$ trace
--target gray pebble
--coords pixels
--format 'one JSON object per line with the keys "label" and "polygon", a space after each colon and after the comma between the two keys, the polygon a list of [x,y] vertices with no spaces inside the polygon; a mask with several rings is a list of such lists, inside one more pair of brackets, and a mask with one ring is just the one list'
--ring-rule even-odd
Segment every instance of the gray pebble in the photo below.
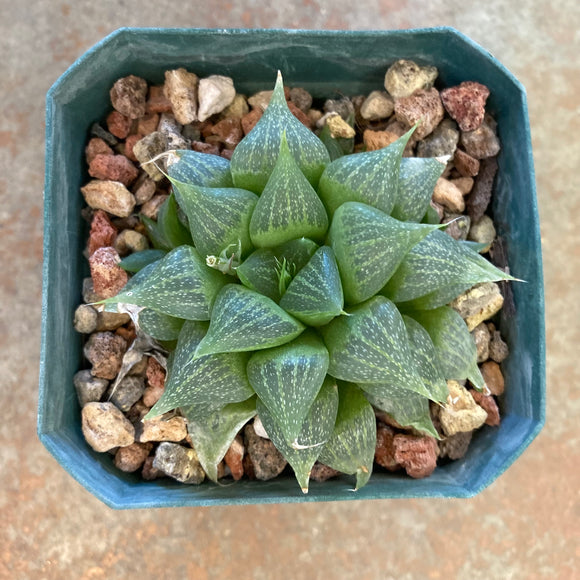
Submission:
{"label": "gray pebble", "polygon": [[294,103],[299,109],[306,113],[312,106],[313,99],[310,93],[304,89],[299,87],[290,89],[290,101]]}
{"label": "gray pebble", "polygon": [[455,122],[449,119],[444,119],[434,130],[431,134],[417,144],[417,157],[438,157],[446,155],[453,156],[457,147],[459,139],[459,131]]}
{"label": "gray pebble", "polygon": [[499,331],[496,330],[491,333],[491,338],[489,346],[489,358],[490,358],[497,363],[501,363],[507,358],[509,354],[509,350],[508,346],[501,336]]}
{"label": "gray pebble", "polygon": [[95,331],[97,327],[97,312],[94,307],[87,304],[82,304],[75,309],[73,325],[76,331],[83,334],[89,334]]}
{"label": "gray pebble", "polygon": [[116,146],[118,144],[118,140],[110,133],[103,128],[100,124],[94,123],[91,127],[91,136],[97,137],[102,139],[108,145],[112,147]]}
{"label": "gray pebble", "polygon": [[323,107],[325,113],[336,113],[341,116],[344,120],[348,120],[348,119],[351,114],[354,115],[354,106],[350,99],[344,98],[335,100],[331,99],[326,100]]}
{"label": "gray pebble", "polygon": [[[168,141],[166,135],[158,130],[144,137],[134,145],[133,150],[135,156],[142,165],[143,168],[154,181],[158,181],[162,180],[164,176],[154,163],[146,163],[168,149]],[[156,162],[162,164],[161,159]]]}
{"label": "gray pebble", "polygon": [[201,484],[205,478],[205,474],[198,459],[194,449],[189,449],[175,443],[163,442],[157,448],[153,461],[153,467],[161,471],[167,475],[183,483],[190,484]]}
{"label": "gray pebble", "polygon": [[254,470],[256,478],[260,480],[268,480],[277,476],[283,471],[287,464],[287,462],[271,441],[260,437],[256,434],[252,425],[247,425],[244,431],[246,449]]}
{"label": "gray pebble", "polygon": [[100,301],[102,298],[94,290],[94,286],[93,281],[91,277],[87,277],[83,279],[82,290],[83,301],[87,304],[91,304]]}
{"label": "gray pebble", "polygon": [[75,374],[73,380],[80,406],[84,407],[87,403],[100,401],[109,384],[107,380],[95,377],[92,375],[90,370],[81,370]]}
{"label": "gray pebble", "polygon": [[131,408],[142,396],[145,389],[145,386],[143,378],[135,376],[127,376],[122,380],[121,380],[110,397],[109,400],[119,408],[122,412],[128,412]]}

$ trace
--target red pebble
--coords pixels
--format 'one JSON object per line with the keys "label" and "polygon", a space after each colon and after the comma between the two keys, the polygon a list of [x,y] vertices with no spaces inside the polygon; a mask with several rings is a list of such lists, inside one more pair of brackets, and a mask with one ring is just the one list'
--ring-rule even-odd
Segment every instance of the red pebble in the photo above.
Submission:
{"label": "red pebble", "polygon": [[115,296],[126,284],[128,280],[128,273],[118,265],[120,258],[115,249],[111,247],[103,247],[96,250],[89,258],[89,264],[95,292],[100,296],[104,298],[109,298]]}
{"label": "red pebble", "polygon": [[480,127],[483,121],[485,113],[485,105],[490,92],[487,87],[479,83],[471,81],[466,81],[457,86],[444,89],[441,93],[441,99],[445,108],[451,117],[456,120],[459,126],[462,131],[473,131]]}
{"label": "red pebble", "polygon": [[193,141],[191,145],[193,150],[202,153],[206,153],[220,156],[220,151],[218,147],[209,143],[205,143],[200,141]]}
{"label": "red pebble", "polygon": [[89,165],[95,157],[100,154],[107,155],[113,155],[113,150],[106,144],[104,140],[95,137],[90,140],[85,149],[86,160]]}
{"label": "red pebble", "polygon": [[500,414],[498,406],[493,396],[484,394],[475,390],[470,390],[471,395],[477,404],[487,412],[487,418],[484,424],[491,426],[500,426]]}
{"label": "red pebble", "polygon": [[108,116],[106,120],[107,125],[109,132],[119,139],[125,139],[129,133],[132,125],[132,120],[117,111],[112,111]]}
{"label": "red pebble", "polygon": [[226,118],[216,124],[212,128],[212,134],[218,137],[225,147],[233,150],[242,139],[244,135],[240,118]]}
{"label": "red pebble", "polygon": [[134,154],[133,149],[136,143],[143,138],[143,135],[137,134],[128,136],[126,140],[124,146],[124,154],[127,158],[136,163],[139,161]]}
{"label": "red pebble", "polygon": [[395,435],[395,431],[390,427],[379,422],[377,426],[377,437],[375,453],[375,459],[376,463],[390,471],[395,471],[401,468],[401,466],[395,458],[395,450],[393,442]]}
{"label": "red pebble", "polygon": [[231,472],[233,479],[237,481],[243,477],[244,473],[244,448],[242,436],[237,435],[225,455],[224,460]]}
{"label": "red pebble", "polygon": [[99,248],[113,246],[113,244],[117,235],[117,230],[111,222],[107,214],[102,210],[95,210],[92,221],[88,244],[89,257]]}
{"label": "red pebble", "polygon": [[423,478],[428,476],[435,470],[438,453],[438,446],[437,442],[433,437],[425,436],[420,437],[411,435],[398,434],[394,437],[393,444],[395,451],[395,459],[406,471],[409,476],[415,478]]}
{"label": "red pebble", "polygon": [[154,357],[149,357],[147,367],[146,374],[148,385],[143,394],[143,401],[146,406],[151,407],[160,399],[164,391],[166,374],[164,369]]}
{"label": "red pebble", "polygon": [[287,104],[290,111],[299,121],[309,129],[311,129],[312,125],[310,120],[308,116],[292,102],[290,100]]}
{"label": "red pebble", "polygon": [[97,179],[115,181],[119,182],[126,186],[128,186],[136,180],[138,176],[138,170],[125,155],[104,155],[100,154],[95,156],[89,166],[89,175]]}
{"label": "red pebble", "polygon": [[243,130],[245,135],[246,135],[252,130],[259,120],[263,114],[261,110],[257,108],[248,113],[242,117],[241,121]]}
{"label": "red pebble", "polygon": [[146,113],[163,113],[172,112],[171,102],[164,95],[164,86],[151,86],[149,89],[149,93],[146,105]]}

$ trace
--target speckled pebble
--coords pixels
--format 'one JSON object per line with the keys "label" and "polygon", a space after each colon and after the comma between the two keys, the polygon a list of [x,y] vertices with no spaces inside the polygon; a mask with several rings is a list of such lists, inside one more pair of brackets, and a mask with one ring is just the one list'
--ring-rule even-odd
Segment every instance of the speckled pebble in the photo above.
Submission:
{"label": "speckled pebble", "polygon": [[447,381],[449,390],[449,394],[446,405],[439,412],[439,420],[445,434],[449,436],[461,432],[468,432],[477,429],[483,425],[487,418],[487,414],[474,400],[468,390],[456,381]]}
{"label": "speckled pebble", "polygon": [[471,331],[477,350],[477,362],[480,363],[485,362],[489,357],[490,333],[486,324],[482,322]]}
{"label": "speckled pebble", "polygon": [[424,139],[427,135],[431,134],[443,119],[444,115],[444,109],[438,91],[434,88],[427,90],[419,90],[408,96],[395,100],[395,115],[397,120],[404,123],[409,126],[419,123],[414,135],[417,140]]}
{"label": "speckled pebble", "polygon": [[91,371],[94,376],[110,380],[114,379],[117,375],[121,367],[123,355],[127,349],[127,343],[124,338],[109,332],[92,333],[84,347],[84,354],[87,359],[93,366]]}
{"label": "speckled pebble", "polygon": [[108,247],[98,249],[89,257],[89,264],[95,292],[104,298],[110,298],[116,295],[126,284],[128,280],[128,273],[119,266],[120,257],[114,248]]}
{"label": "speckled pebble", "polygon": [[93,376],[90,370],[81,370],[76,373],[73,378],[73,382],[81,408],[91,402],[98,402],[104,394],[109,384],[109,381],[104,379]]}
{"label": "speckled pebble", "polygon": [[137,471],[142,467],[152,448],[152,444],[148,443],[134,443],[125,447],[120,447],[116,452],[114,460],[115,467],[124,472],[131,473]]}
{"label": "speckled pebble", "polygon": [[256,434],[252,425],[247,425],[244,430],[247,456],[251,464],[256,478],[263,481],[272,479],[280,474],[286,466],[287,462],[271,441],[261,438]]}
{"label": "speckled pebble", "polygon": [[509,354],[509,350],[508,346],[501,336],[500,332],[494,329],[491,333],[491,339],[489,349],[490,358],[497,363],[501,363],[507,358]]}
{"label": "speckled pebble", "polygon": [[182,124],[187,124],[197,120],[198,108],[198,78],[196,74],[188,71],[183,68],[165,71],[165,77],[164,94],[171,104],[173,112],[177,120]]}
{"label": "speckled pebble", "polygon": [[447,155],[454,156],[459,139],[459,132],[455,123],[449,119],[444,119],[434,130],[431,134],[426,137],[417,143],[417,157],[438,157]]}
{"label": "speckled pebble", "polygon": [[114,404],[108,402],[102,403],[96,402],[92,402],[85,405],[82,410],[82,431],[88,444],[97,452],[105,452],[118,447],[122,447],[130,445],[134,442],[134,427]]}
{"label": "speckled pebble", "polygon": [[82,334],[89,334],[95,331],[97,327],[97,312],[94,307],[87,304],[82,304],[77,307],[74,314],[73,325],[76,331]]}
{"label": "speckled pebble", "polygon": [[135,143],[133,150],[135,156],[141,164],[142,167],[154,181],[159,181],[163,179],[164,175],[156,165],[157,162],[162,168],[162,159],[155,162],[149,162],[168,149],[168,141],[166,135],[159,131],[156,131],[144,137]]}
{"label": "speckled pebble", "polygon": [[465,432],[459,432],[454,435],[442,438],[439,444],[440,457],[445,458],[447,457],[452,460],[457,460],[465,456],[467,452],[473,436],[473,431],[469,431]]}
{"label": "speckled pebble", "polygon": [[469,330],[471,331],[482,322],[492,317],[501,309],[504,300],[497,283],[491,282],[486,282],[475,286],[459,296],[451,302],[450,306],[459,313],[466,323]]}
{"label": "speckled pebble", "polygon": [[437,69],[432,66],[421,66],[412,61],[402,59],[395,62],[386,72],[384,83],[385,89],[396,99],[406,97],[420,89],[428,89],[432,87],[434,82],[438,75]]}
{"label": "speckled pebble", "polygon": [[394,110],[394,102],[392,97],[388,93],[380,91],[372,91],[362,104],[360,108],[360,114],[363,119],[371,121],[386,119],[391,116]]}
{"label": "speckled pebble", "polygon": [[200,464],[196,453],[194,449],[184,447],[175,443],[163,442],[157,448],[152,465],[156,469],[163,471],[165,474],[182,483],[189,484],[201,484],[205,478],[205,474]]}
{"label": "speckled pebble", "polygon": [[143,116],[145,113],[147,90],[147,82],[141,78],[131,75],[119,79],[115,82],[110,92],[111,103],[116,110],[123,115],[131,119],[136,119]]}
{"label": "speckled pebble", "polygon": [[178,442],[183,440],[187,435],[186,423],[184,417],[176,416],[166,420],[161,416],[146,420],[144,420],[141,424],[136,437],[139,442],[158,441],[167,441]]}
{"label": "speckled pebble", "polygon": [[117,406],[122,412],[128,412],[131,408],[141,397],[145,388],[144,382],[141,377],[133,376],[127,376],[121,380],[109,395],[108,400]]}

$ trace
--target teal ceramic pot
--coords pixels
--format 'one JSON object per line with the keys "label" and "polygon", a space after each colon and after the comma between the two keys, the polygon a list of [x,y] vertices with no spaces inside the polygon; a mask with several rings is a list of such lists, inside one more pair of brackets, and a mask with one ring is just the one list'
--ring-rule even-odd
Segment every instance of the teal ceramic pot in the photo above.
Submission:
{"label": "teal ceramic pot", "polygon": [[[491,54],[452,28],[418,30],[366,32],[266,30],[119,29],[86,53],[60,77],[47,94],[45,212],[42,326],[38,428],[39,438],[58,462],[84,487],[112,508],[131,508],[425,497],[468,497],[477,494],[504,472],[533,440],[543,426],[545,403],[545,353],[544,304],[540,236],[525,88]],[[498,121],[502,145],[493,209],[494,220],[499,233],[505,240],[511,272],[528,283],[512,283],[515,310],[504,309],[500,329],[511,347],[511,355],[503,365],[507,388],[501,402],[503,419],[500,428],[485,427],[476,434],[466,458],[438,468],[430,478],[415,480],[395,474],[375,473],[366,487],[353,494],[349,477],[311,485],[309,495],[303,495],[292,476],[267,482],[245,481],[222,487],[209,483],[189,487],[166,479],[149,482],[114,469],[112,455],[94,453],[85,442],[81,430],[80,413],[72,378],[82,366],[82,337],[73,330],[73,311],[81,301],[81,280],[87,273],[86,261],[82,254],[87,232],[80,213],[84,201],[78,189],[88,178],[83,154],[90,125],[109,111],[109,89],[117,78],[133,73],[159,84],[166,69],[183,66],[201,76],[212,74],[232,76],[239,91],[248,94],[271,87],[277,69],[282,70],[287,85],[304,87],[317,97],[364,94],[382,87],[385,70],[399,57],[438,67],[440,86],[451,86],[465,80],[477,80],[491,89],[488,108]]]}

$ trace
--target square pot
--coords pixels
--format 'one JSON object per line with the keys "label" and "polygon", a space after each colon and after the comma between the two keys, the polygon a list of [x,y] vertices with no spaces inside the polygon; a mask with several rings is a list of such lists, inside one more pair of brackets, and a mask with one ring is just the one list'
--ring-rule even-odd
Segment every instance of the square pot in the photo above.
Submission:
{"label": "square pot", "polygon": [[[523,451],[543,427],[545,400],[545,346],[543,285],[539,226],[525,89],[492,55],[455,30],[449,28],[368,32],[267,30],[125,29],[112,33],[75,62],[50,89],[47,98],[45,212],[42,329],[38,431],[42,443],[75,479],[106,504],[115,508],[130,508],[417,497],[468,497],[477,494],[496,479]],[[117,78],[133,74],[159,84],[166,69],[184,67],[202,77],[219,73],[233,78],[238,91],[247,94],[270,88],[277,69],[281,70],[288,85],[304,87],[316,97],[364,94],[382,87],[385,70],[400,57],[438,66],[441,86],[451,86],[465,80],[476,80],[492,90],[487,107],[497,120],[502,144],[493,205],[494,221],[499,234],[506,240],[511,273],[528,283],[512,283],[515,314],[502,309],[501,330],[512,352],[503,365],[507,388],[500,402],[503,414],[500,428],[485,427],[476,433],[466,457],[437,469],[428,479],[416,480],[396,474],[375,473],[368,484],[355,494],[350,491],[352,480],[345,477],[319,484],[312,482],[309,495],[303,495],[292,476],[267,482],[245,481],[222,487],[209,483],[192,487],[165,479],[149,482],[115,469],[112,455],[94,453],[81,433],[80,411],[73,383],[73,374],[82,367],[82,337],[73,330],[73,312],[81,300],[81,281],[88,271],[83,252],[87,230],[80,213],[84,201],[78,188],[88,180],[83,153],[91,123],[104,117],[110,108],[109,89]]]}

